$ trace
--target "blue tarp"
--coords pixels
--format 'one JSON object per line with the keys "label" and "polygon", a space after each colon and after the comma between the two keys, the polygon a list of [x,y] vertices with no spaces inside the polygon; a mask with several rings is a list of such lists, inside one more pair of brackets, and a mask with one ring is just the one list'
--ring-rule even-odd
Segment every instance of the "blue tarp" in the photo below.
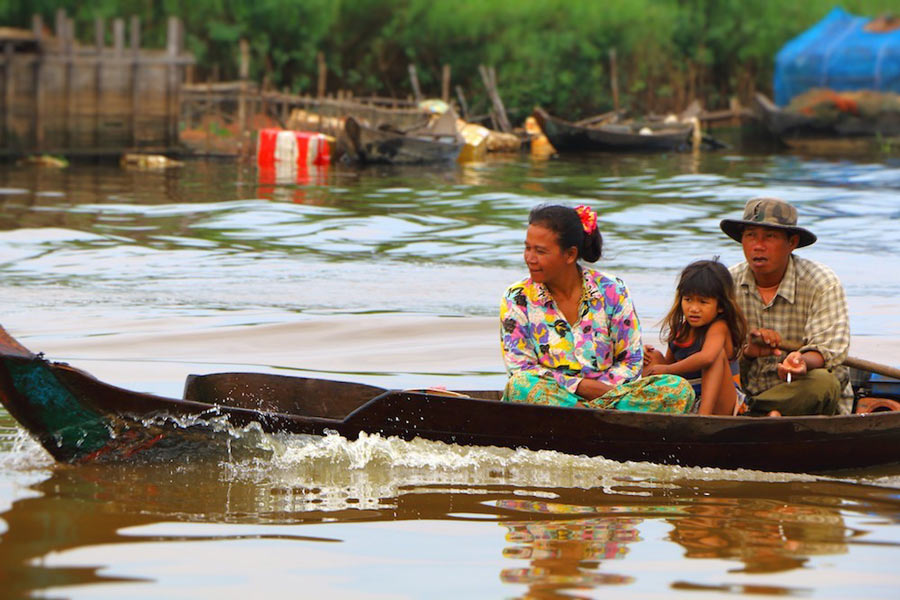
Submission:
{"label": "blue tarp", "polygon": [[780,106],[786,106],[792,98],[812,88],[828,88],[839,91],[866,90],[900,93],[900,29],[886,32],[870,32],[863,29],[872,19],[852,15],[839,8],[834,8],[829,14],[813,27],[787,43],[776,55],[774,80],[775,102]]}

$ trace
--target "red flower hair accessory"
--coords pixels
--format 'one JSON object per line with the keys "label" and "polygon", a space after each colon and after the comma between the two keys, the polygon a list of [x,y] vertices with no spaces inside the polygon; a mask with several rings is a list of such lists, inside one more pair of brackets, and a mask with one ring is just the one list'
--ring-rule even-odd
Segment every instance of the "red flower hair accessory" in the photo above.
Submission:
{"label": "red flower hair accessory", "polygon": [[588,235],[592,234],[597,228],[597,215],[595,211],[588,206],[584,205],[578,205],[574,209],[580,218],[584,232]]}

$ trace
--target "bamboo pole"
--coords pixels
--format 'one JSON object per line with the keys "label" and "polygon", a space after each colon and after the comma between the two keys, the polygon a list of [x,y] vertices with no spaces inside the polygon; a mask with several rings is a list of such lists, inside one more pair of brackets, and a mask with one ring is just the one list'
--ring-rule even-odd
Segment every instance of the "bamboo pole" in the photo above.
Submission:
{"label": "bamboo pole", "polygon": [[408,69],[410,80],[414,95],[415,101],[418,103],[422,101],[422,95],[417,74],[417,70],[415,64],[408,64]]}
{"label": "bamboo pole", "polygon": [[464,120],[468,121],[469,117],[469,112],[468,107],[465,96],[463,90],[461,86],[457,85],[455,89],[457,97],[460,102],[460,106],[462,111],[462,115]]}
{"label": "bamboo pole", "polygon": [[612,91],[614,110],[619,111],[619,94],[617,70],[617,52],[616,48],[611,48],[609,51],[610,73],[611,93]]}
{"label": "bamboo pole", "polygon": [[167,21],[167,41],[166,46],[167,54],[166,77],[166,129],[164,137],[166,148],[177,146],[178,138],[178,128],[180,104],[179,100],[180,74],[177,60],[182,48],[181,22],[178,17],[170,16]]}
{"label": "bamboo pole", "polygon": [[113,22],[113,43],[114,55],[117,57],[122,57],[124,53],[125,33],[125,26],[124,19],[120,18],[116,18]]}
{"label": "bamboo pole", "polygon": [[62,40],[65,55],[63,100],[64,104],[64,119],[62,148],[69,148],[73,146],[74,96],[73,90],[74,68],[74,20],[64,16],[62,20],[63,33]]}
{"label": "bamboo pole", "polygon": [[445,103],[449,103],[450,97],[451,69],[450,64],[444,64],[442,70],[442,93],[441,98]]}
{"label": "bamboo pole", "polygon": [[241,39],[239,43],[240,51],[239,77],[240,81],[240,86],[238,108],[238,120],[240,136],[239,154],[243,154],[246,150],[245,145],[248,136],[247,95],[247,83],[249,75],[249,42],[245,39]]}
{"label": "bamboo pole", "polygon": [[[43,120],[44,98],[42,82],[43,67],[44,63],[43,53],[41,53],[34,62],[34,95],[35,99],[34,106],[34,151],[39,152],[43,149],[44,141]],[[36,14],[32,19],[33,32],[39,47],[43,46],[43,21],[41,16]]]}
{"label": "bamboo pole", "polygon": [[6,148],[11,148],[12,114],[12,107],[14,95],[14,79],[12,76],[12,62],[14,53],[12,41],[4,43],[4,56],[5,60],[4,69],[4,96],[3,143]]}
{"label": "bamboo pole", "polygon": [[483,65],[479,65],[479,71],[493,106],[492,120],[497,124],[494,126],[506,133],[510,133],[512,129],[507,117],[506,112],[497,88],[496,77],[496,70],[492,67],[488,68]]}
{"label": "bamboo pole", "polygon": [[317,94],[317,98],[322,98],[325,96],[326,86],[327,68],[323,52],[317,52],[318,77]]}
{"label": "bamboo pole", "polygon": [[[897,379],[900,379],[900,369],[891,366],[873,362],[868,360],[847,356],[842,363],[846,366],[878,374]],[[778,348],[789,353],[797,350],[804,346],[800,342],[792,340],[782,340]]]}
{"label": "bamboo pole", "polygon": [[[206,97],[206,105],[205,103],[206,114],[209,115],[212,113],[213,102],[212,97],[212,80],[208,78],[207,80]],[[208,122],[204,132],[204,146],[206,155],[209,155],[211,151],[211,123]],[[201,115],[201,124],[203,123],[203,119]]]}
{"label": "bamboo pole", "polygon": [[94,70],[94,126],[93,139],[95,151],[100,149],[102,143],[101,126],[101,120],[103,92],[102,87],[103,80],[102,76],[103,70],[103,55],[105,43],[105,20],[101,17],[96,17],[94,23],[94,49],[96,56],[96,62]]}
{"label": "bamboo pole", "polygon": [[130,23],[130,47],[132,60],[130,84],[131,90],[131,136],[132,146],[136,148],[138,145],[139,136],[138,127],[138,114],[140,109],[139,70],[139,58],[141,31],[139,17],[132,16]]}

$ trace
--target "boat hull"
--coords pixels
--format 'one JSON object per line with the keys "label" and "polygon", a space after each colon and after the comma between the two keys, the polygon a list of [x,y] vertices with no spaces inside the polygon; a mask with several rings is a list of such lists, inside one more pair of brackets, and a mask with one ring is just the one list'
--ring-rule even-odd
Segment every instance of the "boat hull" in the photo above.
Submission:
{"label": "boat hull", "polygon": [[768,98],[759,93],[755,97],[755,112],[770,134],[792,149],[828,154],[860,153],[895,149],[900,146],[900,111],[887,111],[875,118],[865,118],[861,116],[849,114],[842,115],[840,119],[824,119],[811,115],[807,115],[782,109],[773,104]]}
{"label": "boat hull", "polygon": [[335,432],[352,440],[364,432],[409,440],[419,438],[455,444],[545,450],[625,461],[644,461],[674,465],[795,472],[824,472],[900,463],[900,411],[828,417],[820,416],[764,418],[660,414],[502,403],[496,391],[470,392],[463,396],[428,390],[390,390],[362,384],[254,373],[228,373],[188,377],[183,399],[144,394],[109,385],[67,364],[50,362],[21,348],[0,343],[0,402],[58,461],[74,463],[98,460],[125,460],[179,457],[209,450],[213,440],[228,436],[227,429],[245,427],[254,422],[263,432],[323,435]]}
{"label": "boat hull", "polygon": [[359,162],[367,164],[391,164],[402,165],[448,163],[455,161],[459,156],[465,143],[457,136],[424,136],[406,135],[392,131],[373,128],[364,125],[349,117],[345,123],[345,132],[352,149],[351,155]]}
{"label": "boat hull", "polygon": [[628,127],[612,125],[582,126],[552,116],[542,109],[536,108],[534,115],[544,133],[554,148],[559,152],[651,152],[684,150],[689,147],[693,129],[691,125],[676,124],[660,128],[655,126],[651,130],[650,134],[644,135],[634,132]]}

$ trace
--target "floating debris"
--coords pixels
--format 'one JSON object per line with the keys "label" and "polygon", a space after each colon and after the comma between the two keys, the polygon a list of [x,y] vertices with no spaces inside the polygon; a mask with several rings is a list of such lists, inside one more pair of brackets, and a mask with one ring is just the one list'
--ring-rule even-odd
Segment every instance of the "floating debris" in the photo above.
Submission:
{"label": "floating debris", "polygon": [[172,159],[162,155],[144,154],[129,153],[122,156],[120,163],[123,167],[133,167],[141,169],[163,169],[182,166],[183,162]]}
{"label": "floating debris", "polygon": [[19,161],[19,164],[25,164],[51,168],[57,168],[61,169],[69,166],[68,160],[63,157],[48,155],[31,155]]}

